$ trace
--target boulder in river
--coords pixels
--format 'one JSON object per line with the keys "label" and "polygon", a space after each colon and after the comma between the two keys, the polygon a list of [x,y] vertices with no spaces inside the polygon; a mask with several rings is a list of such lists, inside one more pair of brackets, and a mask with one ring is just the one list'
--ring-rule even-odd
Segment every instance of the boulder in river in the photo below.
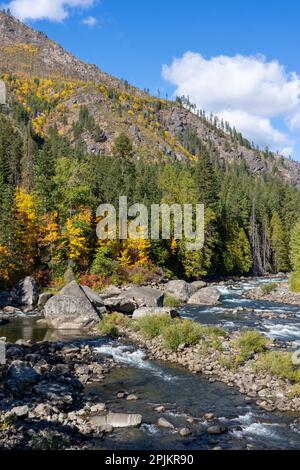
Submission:
{"label": "boulder in river", "polygon": [[123,293],[125,297],[131,299],[136,302],[139,307],[163,307],[164,297],[164,293],[156,289],[149,287],[131,287]]}
{"label": "boulder in river", "polygon": [[106,426],[111,426],[114,428],[120,428],[139,427],[142,422],[142,415],[138,414],[114,413],[108,413],[107,415],[99,416],[95,416],[91,417],[89,421],[89,425],[93,428],[103,428]]}
{"label": "boulder in river", "polygon": [[159,418],[158,421],[158,426],[166,429],[174,429],[174,425],[164,418]]}
{"label": "boulder in river", "polygon": [[177,310],[172,308],[166,307],[160,307],[162,308],[156,307],[157,308],[141,307],[143,308],[136,309],[133,314],[133,319],[139,319],[148,316],[158,316],[167,315],[173,318],[179,317],[179,314]]}
{"label": "boulder in river", "polygon": [[190,297],[197,291],[197,287],[193,286],[193,285],[188,283],[183,280],[172,280],[167,283],[165,291],[167,295],[168,295],[175,298],[184,303],[187,302]]}
{"label": "boulder in river", "polygon": [[84,291],[82,287],[77,284],[76,281],[73,281],[60,291],[60,293],[52,297],[46,304],[44,310],[45,318],[49,326],[55,329],[69,330],[84,329],[89,328],[94,325],[99,321],[99,314]]}
{"label": "boulder in river", "polygon": [[32,276],[28,276],[20,281],[18,283],[15,287],[12,292],[12,298],[15,304],[20,305],[18,306],[32,307],[36,306],[38,301],[39,295],[39,289],[35,280]]}
{"label": "boulder in river", "polygon": [[191,296],[187,303],[190,305],[218,305],[221,295],[217,288],[213,287],[207,287],[202,289],[201,289]]}

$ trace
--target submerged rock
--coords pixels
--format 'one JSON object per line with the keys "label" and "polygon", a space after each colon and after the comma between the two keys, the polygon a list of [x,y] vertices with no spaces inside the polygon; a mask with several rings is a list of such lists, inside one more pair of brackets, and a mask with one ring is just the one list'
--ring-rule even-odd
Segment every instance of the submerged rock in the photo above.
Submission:
{"label": "submerged rock", "polygon": [[191,435],[191,430],[188,428],[183,428],[179,430],[179,435],[182,437],[187,437]]}
{"label": "submerged rock", "polygon": [[227,428],[225,426],[221,425],[213,425],[215,426],[210,426],[207,430],[208,433],[212,435],[219,435],[224,433],[227,432]]}
{"label": "submerged rock", "polygon": [[167,429],[174,429],[174,425],[164,418],[159,418],[157,423],[159,427],[161,427]]}

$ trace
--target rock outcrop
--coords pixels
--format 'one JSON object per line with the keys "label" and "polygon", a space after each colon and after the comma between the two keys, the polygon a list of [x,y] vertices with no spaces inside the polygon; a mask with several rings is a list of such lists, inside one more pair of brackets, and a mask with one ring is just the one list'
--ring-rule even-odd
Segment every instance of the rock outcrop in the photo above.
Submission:
{"label": "rock outcrop", "polygon": [[44,309],[45,319],[50,327],[56,329],[84,329],[89,328],[96,324],[99,320],[99,314],[81,286],[80,286],[74,281],[73,281],[60,291],[60,293],[52,297],[46,304]]}

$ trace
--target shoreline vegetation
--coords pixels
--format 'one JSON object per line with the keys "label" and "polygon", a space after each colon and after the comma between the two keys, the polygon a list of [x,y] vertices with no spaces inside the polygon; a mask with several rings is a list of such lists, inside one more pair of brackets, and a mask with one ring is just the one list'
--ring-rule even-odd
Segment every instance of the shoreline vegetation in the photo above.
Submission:
{"label": "shoreline vegetation", "polygon": [[211,382],[220,381],[231,387],[235,387],[243,394],[256,401],[257,405],[267,411],[300,411],[300,368],[292,363],[292,353],[285,351],[273,350],[277,346],[256,330],[229,333],[221,327],[203,326],[192,321],[178,318],[172,319],[168,315],[156,316],[146,316],[137,321],[121,314],[113,313],[105,317],[99,324],[97,330],[100,334],[125,341],[130,341],[146,350],[150,360],[159,360],[183,366],[193,373],[206,375]]}

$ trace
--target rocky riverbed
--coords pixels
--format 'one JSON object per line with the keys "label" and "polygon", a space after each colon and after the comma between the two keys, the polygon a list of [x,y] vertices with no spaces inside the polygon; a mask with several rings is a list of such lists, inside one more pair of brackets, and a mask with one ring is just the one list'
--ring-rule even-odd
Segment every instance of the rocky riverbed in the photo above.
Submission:
{"label": "rocky riverbed", "polygon": [[7,364],[0,366],[0,449],[36,449],[69,448],[83,448],[95,439],[102,438],[105,433],[111,430],[110,426],[98,423],[97,419],[107,414],[106,405],[85,392],[86,385],[92,383],[101,383],[114,367],[118,367],[112,359],[99,358],[89,345],[57,342],[53,343],[45,342],[33,344],[19,339],[16,344],[7,344]]}
{"label": "rocky riverbed", "polygon": [[[195,374],[203,374],[209,378],[210,382],[220,381],[231,387],[235,387],[242,393],[255,400],[257,405],[268,411],[289,411],[300,412],[300,397],[292,397],[293,390],[293,386],[290,382],[278,379],[278,378],[264,372],[254,371],[253,367],[256,357],[249,361],[244,365],[240,365],[235,370],[231,370],[221,364],[224,357],[224,353],[217,350],[212,347],[208,352],[203,354],[199,346],[191,347],[187,347],[183,344],[176,352],[170,352],[164,344],[162,338],[147,339],[142,335],[127,329],[124,332],[129,339],[145,349],[152,360],[156,360],[169,362],[173,364],[178,364],[185,367],[191,372]],[[222,349],[226,351],[227,355],[234,354],[231,344],[232,340],[237,337],[238,333],[232,333],[229,338],[222,340]]]}
{"label": "rocky riverbed", "polygon": [[[10,320],[8,324],[0,326],[0,335],[17,344],[8,344],[8,362],[1,369],[1,399],[0,447],[8,449],[56,448],[79,449],[144,449],[279,448],[300,448],[299,419],[300,402],[298,396],[290,397],[290,384],[260,372],[254,374],[251,361],[234,371],[220,364],[218,350],[200,356],[196,347],[182,347],[175,353],[166,350],[160,339],[146,340],[135,332],[129,332],[125,343],[123,338],[111,345],[107,339],[89,338],[88,332],[50,330],[45,323],[39,321],[40,312],[28,307],[14,307],[9,310],[3,306],[2,318]],[[212,292],[197,284],[192,287],[181,282],[161,289],[167,296],[180,287],[182,300],[181,315],[200,323],[222,326],[229,330],[231,338],[235,337],[240,329],[247,328],[259,329],[274,341],[273,347],[292,347],[299,331],[298,307],[245,298],[245,294],[261,282],[271,282],[266,280],[224,284],[214,287]],[[146,302],[153,302],[151,309],[160,309],[162,295],[156,285],[156,293],[146,290],[131,291],[127,289],[113,290],[100,297],[101,303],[138,308]],[[202,307],[189,303],[189,299],[201,289],[207,300]],[[28,384],[15,379],[25,371],[28,376]],[[229,339],[224,340],[224,349],[230,351]],[[99,296],[92,299],[99,305]]]}
{"label": "rocky riverbed", "polygon": [[275,281],[273,289],[269,292],[265,292],[260,286],[252,289],[245,293],[245,297],[249,299],[257,300],[261,300],[280,303],[293,305],[300,306],[300,293],[294,293],[290,291],[288,282],[284,282],[276,283]]}

